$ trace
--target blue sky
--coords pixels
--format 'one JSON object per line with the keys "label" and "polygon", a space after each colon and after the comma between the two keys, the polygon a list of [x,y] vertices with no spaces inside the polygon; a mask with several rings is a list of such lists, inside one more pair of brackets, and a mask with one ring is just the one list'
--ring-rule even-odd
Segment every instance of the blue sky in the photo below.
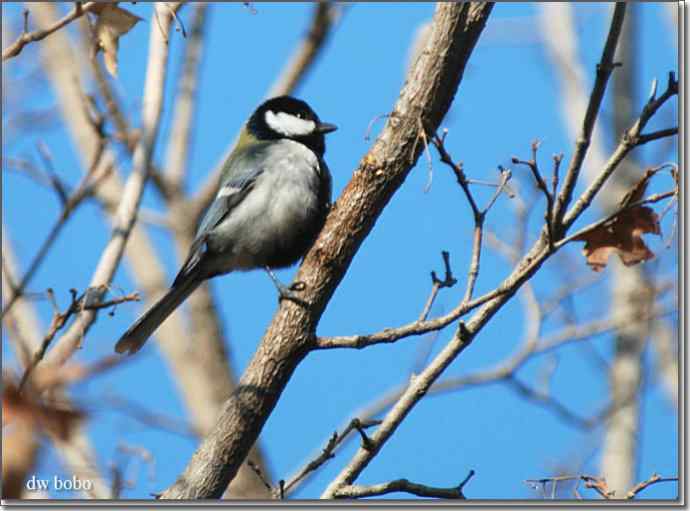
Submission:
{"label": "blue sky", "polygon": [[[468,498],[535,498],[522,480],[551,475],[557,466],[582,457],[584,473],[597,473],[601,431],[583,432],[518,397],[505,385],[495,384],[423,400],[358,481],[364,485],[399,478],[436,486],[454,486],[473,468],[477,474],[465,489]],[[432,190],[425,192],[429,169],[423,157],[380,218],[360,250],[323,316],[317,333],[324,335],[364,333],[408,322],[419,314],[430,288],[429,270],[442,271],[441,250],[448,250],[460,286],[442,291],[432,313],[440,314],[453,308],[462,295],[471,242],[471,214],[455,180],[434,155]],[[497,165],[509,166],[512,155],[528,158],[532,139],[542,139],[542,163],[547,169],[551,153],[565,152],[567,164],[573,145],[563,126],[556,78],[539,40],[536,4],[498,3],[471,60],[450,113],[442,125],[449,129],[447,148],[474,179],[497,180]],[[371,119],[390,110],[402,86],[412,34],[434,13],[432,3],[386,4],[350,4],[325,50],[296,94],[310,103],[322,119],[337,124],[340,129],[328,138],[327,155],[337,197],[371,143],[364,138]],[[306,4],[217,4],[212,7],[200,84],[196,127],[188,174],[188,187],[195,190],[221,157],[240,126],[263,97],[304,32],[313,6]],[[322,447],[332,432],[350,419],[356,410],[410,377],[424,337],[360,351],[314,352],[299,366],[260,437],[274,480],[286,478]],[[74,389],[74,395],[92,415],[89,428],[103,469],[113,460],[118,442],[147,447],[156,459],[155,480],[141,474],[126,498],[144,498],[172,484],[196,446],[193,440],[150,429],[103,404],[104,395],[126,396],[148,409],[184,419],[185,411],[153,342],[129,363]],[[233,354],[232,366],[241,373],[278,305],[272,283],[261,271],[218,278],[213,285]],[[87,204],[70,222],[29,288],[36,292],[52,286],[64,306],[70,288],[85,289],[109,233],[95,204]],[[60,209],[53,194],[3,167],[3,221],[20,261],[30,260]],[[667,476],[678,474],[676,413],[652,381],[643,403],[639,477],[644,480],[654,472]],[[505,307],[446,373],[455,376],[493,367],[519,348],[525,326],[518,298]],[[560,350],[553,392],[585,417],[606,404],[606,381],[580,346]],[[641,16],[639,90],[645,95],[653,78],[678,70],[676,41],[661,4],[636,4]],[[3,152],[6,157],[36,156],[35,145],[40,139],[50,148],[58,173],[72,184],[80,177],[78,154],[66,131],[59,128],[17,133],[14,123],[18,112],[7,107],[3,96]],[[150,4],[124,6],[145,19],[120,41],[120,70],[116,88],[129,115],[138,120],[147,53]],[[582,58],[591,80],[611,16],[608,4],[587,4],[576,6]],[[115,341],[140,309],[127,303],[112,317],[102,314],[78,359],[91,361],[111,352]],[[298,498],[316,498],[356,449],[352,441],[294,496]],[[609,294],[606,278],[574,301],[578,318],[603,317]],[[156,160],[164,160],[181,45],[177,33],[172,48],[172,64]],[[492,289],[510,270],[504,261],[486,248],[477,293]],[[487,219],[487,225],[507,241],[513,230],[510,200],[503,196]],[[2,68],[8,79],[25,78],[38,55],[35,44]],[[45,82],[26,94],[25,109],[35,111],[55,106],[56,97]],[[561,269],[551,261],[541,271],[534,284],[540,297],[551,295]],[[660,240],[652,239],[649,244],[661,256],[651,264],[668,273],[676,265],[675,247],[667,251]],[[675,159],[675,144],[663,153],[649,147],[635,153],[643,166]],[[38,466],[38,474],[63,473],[56,455],[49,449]],[[647,489],[645,498],[674,498],[677,486],[668,483]],[[150,228],[160,254],[174,254],[171,242],[161,230]],[[590,343],[608,361],[612,352],[612,336],[601,336]],[[126,265],[121,266],[113,283],[128,292],[135,290]],[[19,5],[2,3],[2,16],[16,27],[21,17]],[[519,374],[523,381],[532,381],[543,367],[544,358],[534,361]],[[581,275],[589,273],[576,245],[567,250]],[[163,205],[150,188],[143,206],[157,211]],[[36,302],[46,326],[52,313],[49,302]],[[3,333],[4,366],[13,364],[13,354]],[[451,328],[434,341],[432,353],[436,353],[451,336]],[[171,279],[177,268],[174,256],[164,256]],[[667,234],[673,220],[669,214],[661,226]],[[288,283],[295,269],[278,273]],[[132,166],[123,156],[123,168],[127,174]],[[612,115],[606,103],[602,118]],[[478,189],[480,198],[491,192]]]}

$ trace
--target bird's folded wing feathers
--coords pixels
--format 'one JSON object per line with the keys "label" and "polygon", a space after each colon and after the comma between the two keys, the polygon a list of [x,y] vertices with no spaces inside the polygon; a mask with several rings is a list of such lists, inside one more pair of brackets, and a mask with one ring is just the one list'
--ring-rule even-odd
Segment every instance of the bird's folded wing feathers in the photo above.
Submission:
{"label": "bird's folded wing feathers", "polygon": [[228,179],[222,181],[218,192],[214,200],[209,207],[199,226],[196,237],[190,248],[187,258],[175,279],[174,283],[178,282],[195,268],[203,256],[206,240],[209,232],[222,222],[227,216],[250,192],[258,176],[264,171],[259,167],[242,175],[231,174]]}

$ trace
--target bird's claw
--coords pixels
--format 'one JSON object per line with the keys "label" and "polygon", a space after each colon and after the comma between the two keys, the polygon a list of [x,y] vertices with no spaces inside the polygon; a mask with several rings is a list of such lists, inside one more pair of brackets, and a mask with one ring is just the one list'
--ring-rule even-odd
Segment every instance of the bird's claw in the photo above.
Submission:
{"label": "bird's claw", "polygon": [[278,298],[279,304],[283,300],[289,300],[304,306],[309,305],[303,299],[299,298],[298,293],[306,289],[306,284],[301,281],[294,282],[289,286],[287,286],[281,282],[269,268],[265,268],[268,274],[275,286],[278,292]]}
{"label": "bird's claw", "polygon": [[290,291],[300,292],[305,290],[306,288],[306,284],[302,281],[298,281],[293,283],[289,286]]}

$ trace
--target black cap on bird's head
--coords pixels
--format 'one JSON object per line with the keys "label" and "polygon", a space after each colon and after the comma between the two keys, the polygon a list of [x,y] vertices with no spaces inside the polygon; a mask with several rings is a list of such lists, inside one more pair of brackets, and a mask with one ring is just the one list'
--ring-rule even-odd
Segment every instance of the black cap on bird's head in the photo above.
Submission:
{"label": "black cap on bird's head", "polygon": [[253,136],[261,140],[274,140],[285,138],[299,141],[321,155],[325,152],[325,146],[324,135],[338,129],[335,125],[329,123],[321,122],[317,115],[306,102],[290,96],[279,96],[270,99],[261,104],[254,112],[247,123],[247,128]]}

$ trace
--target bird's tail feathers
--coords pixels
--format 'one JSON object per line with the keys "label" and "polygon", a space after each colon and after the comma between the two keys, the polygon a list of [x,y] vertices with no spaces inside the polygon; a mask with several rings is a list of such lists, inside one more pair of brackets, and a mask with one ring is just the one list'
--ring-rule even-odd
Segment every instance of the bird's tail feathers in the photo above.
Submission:
{"label": "bird's tail feathers", "polygon": [[165,320],[204,280],[195,272],[178,281],[148,310],[124,333],[115,346],[115,351],[119,353],[127,352],[131,355],[139,351],[149,337]]}

